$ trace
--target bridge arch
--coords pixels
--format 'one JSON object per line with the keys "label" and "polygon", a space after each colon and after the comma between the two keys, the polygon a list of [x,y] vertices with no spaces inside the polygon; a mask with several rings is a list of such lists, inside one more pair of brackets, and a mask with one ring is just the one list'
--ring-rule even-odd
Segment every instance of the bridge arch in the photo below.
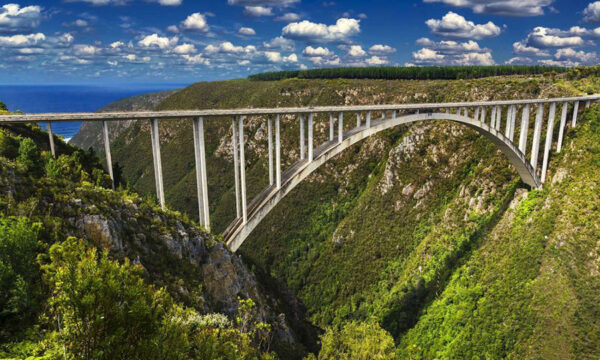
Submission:
{"label": "bridge arch", "polygon": [[480,121],[464,115],[444,113],[419,113],[373,121],[370,127],[364,126],[358,127],[346,132],[341,142],[334,140],[325,143],[314,150],[314,157],[312,161],[301,160],[290,167],[287,171],[283,173],[281,185],[279,189],[273,186],[268,187],[249,204],[247,221],[245,225],[240,218],[233,221],[225,231],[223,235],[226,242],[232,251],[236,251],[255,228],[279,202],[307,177],[329,160],[353,145],[377,133],[397,126],[421,121],[434,120],[447,120],[464,125],[476,131],[494,143],[507,158],[517,171],[523,182],[534,188],[539,188],[541,183],[534,169],[525,156],[511,140],[499,131]]}

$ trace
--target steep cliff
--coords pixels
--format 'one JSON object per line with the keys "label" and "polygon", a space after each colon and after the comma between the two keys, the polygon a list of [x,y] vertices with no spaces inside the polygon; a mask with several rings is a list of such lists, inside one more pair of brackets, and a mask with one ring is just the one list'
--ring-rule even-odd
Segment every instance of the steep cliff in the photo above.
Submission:
{"label": "steep cliff", "polygon": [[[116,192],[106,188],[110,181],[93,156],[79,151],[56,138],[58,159],[54,161],[45,150],[48,135],[35,126],[14,126],[0,128],[0,209],[2,218],[13,216],[25,218],[32,222],[39,222],[43,229],[40,234],[41,254],[47,252],[50,246],[72,237],[83,239],[91,245],[108,251],[111,257],[122,262],[127,259],[142,267],[145,279],[157,288],[165,288],[174,300],[203,314],[222,313],[234,320],[238,313],[239,299],[251,299],[256,304],[257,320],[272,325],[273,344],[271,348],[288,357],[301,357],[306,345],[314,347],[316,331],[305,322],[302,306],[289,295],[270,285],[265,287],[241,259],[229,251],[215,237],[192,223],[178,212],[160,210],[154,202],[127,191]],[[0,337],[2,341],[17,341],[26,328],[23,324],[13,324],[2,308]],[[30,141],[29,165],[24,165],[23,143],[35,138],[40,145]],[[44,301],[39,299],[39,308],[32,313],[42,312]]]}

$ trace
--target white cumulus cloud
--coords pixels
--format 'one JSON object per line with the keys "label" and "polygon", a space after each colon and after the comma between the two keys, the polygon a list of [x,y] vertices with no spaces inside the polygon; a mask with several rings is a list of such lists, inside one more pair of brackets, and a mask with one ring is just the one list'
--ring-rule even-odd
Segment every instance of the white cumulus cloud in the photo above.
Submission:
{"label": "white cumulus cloud", "polygon": [[332,53],[328,48],[320,47],[315,48],[311,46],[307,46],[303,51],[303,55],[306,56],[310,57],[315,56],[328,56],[332,55]]}
{"label": "white cumulus cloud", "polygon": [[348,51],[348,55],[352,57],[363,57],[367,55],[367,54],[360,45],[351,45],[349,50]]}
{"label": "white cumulus cloud", "polygon": [[584,21],[589,22],[596,22],[596,23],[600,22],[600,1],[590,3],[584,10],[583,13],[584,17]]}
{"label": "white cumulus cloud", "polygon": [[282,35],[287,38],[315,43],[342,42],[347,42],[350,37],[360,33],[360,20],[345,18],[341,18],[337,20],[335,25],[328,25],[317,23],[315,23],[305,20],[301,22],[296,22],[286,25],[282,30]]}
{"label": "white cumulus cloud", "polygon": [[138,45],[145,48],[157,48],[162,50],[166,49],[171,48],[177,44],[179,39],[176,36],[171,38],[166,37],[162,37],[157,34],[153,34],[144,37],[143,39],[138,42]]}
{"label": "white cumulus cloud", "polygon": [[277,17],[274,19],[275,21],[288,22],[292,22],[300,20],[300,15],[297,14],[292,12],[289,12]]}
{"label": "white cumulus cloud", "polygon": [[391,54],[396,52],[396,49],[388,45],[376,44],[369,48],[369,53],[371,54],[378,55]]}
{"label": "white cumulus cloud", "polygon": [[373,66],[384,65],[388,64],[389,62],[386,58],[375,56],[371,56],[371,57],[365,60],[365,62],[369,65]]}
{"label": "white cumulus cloud", "polygon": [[209,30],[209,26],[206,20],[206,16],[202,14],[198,13],[194,13],[190,15],[182,22],[181,27],[186,30],[191,31],[206,32]]}
{"label": "white cumulus cloud", "polygon": [[228,0],[228,5],[247,6],[265,6],[286,7],[292,5],[300,1],[301,0]]}
{"label": "white cumulus cloud", "polygon": [[28,6],[22,7],[18,4],[13,4],[9,3],[0,7],[0,33],[28,32],[39,26],[41,19],[41,6]]}
{"label": "white cumulus cloud", "polygon": [[238,30],[238,34],[240,35],[247,36],[252,36],[256,35],[256,33],[254,29],[247,27],[242,27]]}
{"label": "white cumulus cloud", "polygon": [[426,20],[426,24],[430,29],[432,33],[438,36],[450,38],[469,39],[474,39],[479,40],[485,38],[494,37],[500,35],[501,29],[491,21],[485,24],[476,24],[472,21],[468,21],[462,16],[453,12],[449,12],[440,19],[442,20],[432,19]]}
{"label": "white cumulus cloud", "polygon": [[295,42],[292,40],[279,36],[268,41],[263,42],[263,47],[267,49],[277,49],[285,51],[293,51],[295,48]]}
{"label": "white cumulus cloud", "polygon": [[544,8],[548,7],[552,4],[554,0],[424,0],[424,2],[429,3],[440,2],[450,6],[471,8],[475,13],[501,15],[518,17],[531,16],[538,16],[544,14]]}
{"label": "white cumulus cloud", "polygon": [[173,52],[179,54],[192,54],[197,52],[197,50],[193,44],[192,44],[187,43],[176,46],[173,50]]}
{"label": "white cumulus cloud", "polygon": [[46,36],[42,33],[38,33],[34,34],[24,35],[17,34],[19,35],[5,36],[0,36],[0,46],[11,47],[27,47],[38,44],[40,42],[46,40]]}
{"label": "white cumulus cloud", "polygon": [[271,7],[257,6],[246,6],[244,9],[244,15],[251,17],[273,16],[274,15]]}

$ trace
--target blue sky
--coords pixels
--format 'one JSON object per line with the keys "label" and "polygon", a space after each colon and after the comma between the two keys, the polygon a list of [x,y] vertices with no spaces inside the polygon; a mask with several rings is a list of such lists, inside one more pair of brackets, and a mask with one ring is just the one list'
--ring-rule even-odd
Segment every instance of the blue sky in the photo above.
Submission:
{"label": "blue sky", "polygon": [[600,1],[568,0],[415,0],[411,1],[355,0],[350,1],[278,0],[33,0],[0,3],[0,84],[37,83],[190,83],[196,81],[237,78],[264,71],[340,66],[538,64],[573,66],[599,64],[596,47],[600,37]]}

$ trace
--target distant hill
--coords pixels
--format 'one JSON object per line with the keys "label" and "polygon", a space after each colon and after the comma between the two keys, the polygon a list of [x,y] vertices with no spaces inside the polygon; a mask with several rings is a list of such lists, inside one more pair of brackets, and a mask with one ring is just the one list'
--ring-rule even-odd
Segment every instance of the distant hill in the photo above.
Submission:
{"label": "distant hill", "polygon": [[[167,90],[165,91],[138,95],[118,100],[107,105],[97,111],[101,112],[132,111],[148,111],[152,110],[161,102],[168,97],[178,92],[180,90]],[[102,151],[102,127],[100,123],[92,122],[84,122],[76,135],[71,138],[70,143],[83,149],[87,149],[92,146],[96,151]],[[114,139],[132,123],[129,121],[122,121],[120,122],[113,122],[109,123],[110,138]],[[101,144],[100,148],[97,144]]]}
{"label": "distant hill", "polygon": [[549,73],[561,73],[566,72],[568,68],[535,65],[531,66],[499,65],[492,66],[456,66],[392,67],[388,66],[378,67],[361,67],[327,68],[300,70],[292,70],[262,73],[248,76],[248,80],[259,81],[272,81],[292,78],[307,79],[373,79],[396,80],[435,80],[444,79],[449,80],[472,79],[496,76],[527,75],[533,75]]}

